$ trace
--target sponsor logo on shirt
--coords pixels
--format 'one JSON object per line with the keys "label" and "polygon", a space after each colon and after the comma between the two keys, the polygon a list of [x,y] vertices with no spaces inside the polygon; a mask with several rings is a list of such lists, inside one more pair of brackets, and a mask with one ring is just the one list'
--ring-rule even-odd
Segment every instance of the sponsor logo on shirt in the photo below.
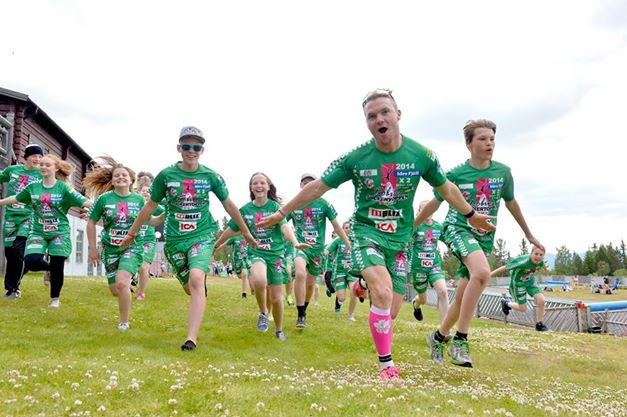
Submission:
{"label": "sponsor logo on shirt", "polygon": [[364,169],[359,171],[359,175],[363,177],[368,177],[377,176],[378,174],[378,170],[376,169]]}
{"label": "sponsor logo on shirt", "polygon": [[417,254],[417,258],[422,259],[435,259],[435,253],[427,253],[421,252]]}
{"label": "sponsor logo on shirt", "polygon": [[396,168],[396,164],[382,164],[381,167],[382,174],[381,176],[382,194],[381,198],[393,199],[396,192],[397,183]]}
{"label": "sponsor logo on shirt", "polygon": [[175,220],[180,221],[196,221],[201,219],[202,215],[202,213],[174,213]]}
{"label": "sponsor logo on shirt", "polygon": [[490,204],[491,190],[489,187],[489,180],[490,179],[486,178],[476,180],[476,205],[475,210],[482,214],[487,214],[490,210]]}
{"label": "sponsor logo on shirt", "polygon": [[368,217],[374,219],[383,219],[381,220],[390,219],[397,219],[402,217],[402,209],[397,210],[391,209],[382,209],[370,208],[369,210]]}
{"label": "sponsor logo on shirt", "polygon": [[44,225],[43,228],[44,232],[50,232],[59,230],[57,225]]}
{"label": "sponsor logo on shirt", "polygon": [[397,229],[397,224],[396,220],[390,220],[388,221],[375,221],[375,227],[376,229],[386,233],[395,233]]}
{"label": "sponsor logo on shirt", "polygon": [[55,218],[51,218],[53,219],[38,219],[38,223],[44,225],[57,224],[59,223],[59,219]]}
{"label": "sponsor logo on shirt", "polygon": [[53,215],[52,204],[52,195],[50,194],[42,194],[40,197],[40,205],[41,203],[40,214],[43,216],[51,216]]}
{"label": "sponsor logo on shirt", "polygon": [[263,239],[258,239],[258,249],[265,250],[269,250],[271,249],[271,245],[273,241],[272,238],[265,238]]}
{"label": "sponsor logo on shirt", "polygon": [[466,183],[464,184],[459,184],[458,187],[461,190],[466,190],[473,189],[473,186],[475,185]]}
{"label": "sponsor logo on shirt", "polygon": [[195,222],[180,222],[179,225],[179,231],[183,232],[187,232],[191,231],[196,230],[197,226],[197,223]]}
{"label": "sponsor logo on shirt", "polygon": [[424,268],[429,268],[433,267],[434,263],[434,261],[432,260],[426,260],[426,259],[421,261],[421,266]]}
{"label": "sponsor logo on shirt", "polygon": [[128,219],[129,215],[128,208],[128,202],[118,202],[117,213],[117,222],[120,223],[126,223]]}
{"label": "sponsor logo on shirt", "polygon": [[383,254],[377,249],[372,247],[368,247],[366,250],[366,254],[369,256],[373,255],[378,257],[383,258]]}
{"label": "sponsor logo on shirt", "polygon": [[405,177],[409,177],[420,176],[420,171],[416,170],[398,170],[396,173],[397,177],[401,178]]}

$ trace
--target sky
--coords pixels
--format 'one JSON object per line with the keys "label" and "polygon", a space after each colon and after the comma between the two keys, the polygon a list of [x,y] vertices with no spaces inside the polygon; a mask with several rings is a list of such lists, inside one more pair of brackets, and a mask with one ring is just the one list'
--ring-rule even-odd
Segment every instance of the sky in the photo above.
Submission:
{"label": "sky", "polygon": [[[360,103],[368,90],[390,87],[402,112],[401,132],[434,150],[446,170],[469,158],[461,130],[466,120],[485,117],[497,122],[495,159],[511,167],[515,181],[515,193],[533,233],[552,253],[561,244],[582,253],[593,243],[618,243],[627,236],[626,147],[624,143],[627,90],[627,2],[619,0],[579,1],[452,1],[440,2],[368,1],[220,1],[0,1],[4,37],[0,45],[0,86],[27,94],[92,156],[108,154],[132,168],[156,172],[177,161],[176,144],[181,126],[194,125],[202,129],[208,141],[201,162],[222,174],[237,206],[248,201],[248,181],[253,172],[264,171],[276,185],[280,195],[288,199],[298,193],[300,175],[306,171],[321,174],[332,160],[370,138]],[[524,234],[502,204],[497,234],[515,256]],[[353,186],[349,182],[324,196],[335,205],[341,222],[353,212]],[[429,184],[421,183],[414,203],[433,197]],[[226,215],[216,198],[211,201],[215,217]],[[441,221],[446,213],[445,203],[433,217]]]}

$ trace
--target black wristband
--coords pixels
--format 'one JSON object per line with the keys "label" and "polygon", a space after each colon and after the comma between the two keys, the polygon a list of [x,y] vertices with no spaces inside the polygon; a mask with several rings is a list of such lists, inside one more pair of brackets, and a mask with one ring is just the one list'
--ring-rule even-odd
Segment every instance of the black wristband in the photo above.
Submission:
{"label": "black wristband", "polygon": [[466,218],[470,218],[475,214],[475,210],[474,209],[470,209],[472,210],[468,213],[462,215]]}

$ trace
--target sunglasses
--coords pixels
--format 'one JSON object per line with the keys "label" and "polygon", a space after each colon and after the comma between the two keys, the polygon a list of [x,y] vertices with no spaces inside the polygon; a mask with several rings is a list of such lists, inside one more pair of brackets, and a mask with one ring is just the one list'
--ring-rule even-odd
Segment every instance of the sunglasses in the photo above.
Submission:
{"label": "sunglasses", "polygon": [[203,149],[203,145],[197,144],[181,144],[179,145],[182,151],[188,151],[192,150],[195,152],[199,152]]}

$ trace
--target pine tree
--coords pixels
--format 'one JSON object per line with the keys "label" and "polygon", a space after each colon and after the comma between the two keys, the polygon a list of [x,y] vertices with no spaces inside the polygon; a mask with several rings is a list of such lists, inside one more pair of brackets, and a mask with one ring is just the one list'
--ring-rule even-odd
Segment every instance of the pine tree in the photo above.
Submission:
{"label": "pine tree", "polygon": [[528,245],[525,239],[522,239],[520,245],[519,244],[520,253],[518,254],[522,255],[526,255],[529,254],[529,250]]}

